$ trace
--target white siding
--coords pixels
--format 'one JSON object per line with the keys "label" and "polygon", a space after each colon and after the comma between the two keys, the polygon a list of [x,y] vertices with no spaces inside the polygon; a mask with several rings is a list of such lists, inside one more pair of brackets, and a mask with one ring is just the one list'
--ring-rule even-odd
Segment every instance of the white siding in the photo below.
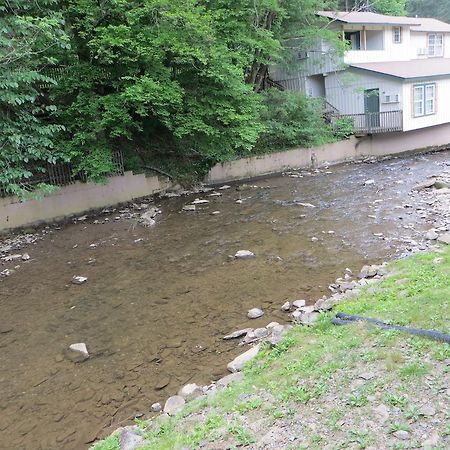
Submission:
{"label": "white siding", "polygon": [[[450,77],[445,79],[427,80],[419,80],[412,82],[406,82],[403,86],[403,113],[404,131],[422,128],[445,123],[450,123]],[[413,110],[413,86],[422,83],[434,83],[436,84],[436,113],[428,116],[414,117]]]}
{"label": "white siding", "polygon": [[[427,55],[417,55],[417,49],[426,49],[427,47],[428,32],[419,32],[411,31],[411,47],[415,52],[411,59],[416,59],[421,58],[419,59],[427,58]],[[450,58],[450,33],[444,33],[444,58]]]}
{"label": "white siding", "polygon": [[[380,112],[402,110],[402,84],[401,80],[368,74],[360,75],[349,71],[345,71],[327,75],[325,79],[326,97],[327,101],[336,108],[343,114],[360,114],[364,113],[364,90],[378,88],[380,92]],[[399,94],[399,103],[383,103],[383,95],[394,95]]]}

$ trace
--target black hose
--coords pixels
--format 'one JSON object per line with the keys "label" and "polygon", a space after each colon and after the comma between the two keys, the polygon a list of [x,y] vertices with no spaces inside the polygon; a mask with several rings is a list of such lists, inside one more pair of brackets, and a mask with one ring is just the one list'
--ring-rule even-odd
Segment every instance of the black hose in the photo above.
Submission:
{"label": "black hose", "polygon": [[450,344],[450,335],[445,333],[433,330],[429,330],[414,328],[391,324],[389,324],[380,320],[356,315],[349,315],[344,313],[338,312],[335,319],[332,319],[332,323],[336,325],[345,325],[352,322],[359,321],[364,321],[379,326],[384,329],[392,329],[408,333],[410,334],[428,337],[432,339],[448,343]]}

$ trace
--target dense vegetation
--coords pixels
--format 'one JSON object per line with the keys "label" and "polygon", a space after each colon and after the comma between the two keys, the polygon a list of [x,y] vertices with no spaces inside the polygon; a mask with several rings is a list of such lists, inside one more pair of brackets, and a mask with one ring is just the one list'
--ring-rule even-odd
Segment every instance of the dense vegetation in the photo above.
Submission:
{"label": "dense vegetation", "polygon": [[[299,94],[272,92],[267,69],[270,63],[291,64],[300,46],[309,46],[321,35],[335,43],[336,51],[341,51],[339,40],[327,30],[323,21],[314,14],[318,10],[339,7],[337,2],[329,0],[178,0],[37,0],[31,2],[8,0],[0,7],[0,181],[11,192],[20,193],[29,188],[26,182],[34,173],[45,172],[48,163],[70,160],[74,172],[91,179],[100,179],[112,169],[112,154],[116,149],[124,152],[128,169],[150,166],[172,171],[178,176],[184,172],[200,177],[213,163],[241,155],[269,151],[296,145],[309,146],[335,139],[335,132],[325,121],[323,107]],[[404,6],[403,0],[375,0],[380,12]]]}

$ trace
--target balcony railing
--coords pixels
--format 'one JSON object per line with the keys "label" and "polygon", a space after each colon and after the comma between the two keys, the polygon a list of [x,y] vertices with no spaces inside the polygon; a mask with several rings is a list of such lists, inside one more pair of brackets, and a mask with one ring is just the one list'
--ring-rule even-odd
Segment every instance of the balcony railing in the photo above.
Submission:
{"label": "balcony railing", "polygon": [[353,120],[354,130],[355,134],[369,134],[403,131],[403,119],[402,110],[396,110],[394,111],[375,112],[358,114],[340,114],[335,116],[336,118],[341,119],[347,118]]}

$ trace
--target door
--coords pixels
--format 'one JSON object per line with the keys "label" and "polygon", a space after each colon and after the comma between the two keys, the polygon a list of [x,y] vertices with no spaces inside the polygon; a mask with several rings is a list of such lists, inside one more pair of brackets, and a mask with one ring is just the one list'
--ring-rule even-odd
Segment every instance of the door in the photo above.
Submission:
{"label": "door", "polygon": [[364,91],[364,110],[366,117],[366,125],[369,130],[380,126],[380,108],[379,89],[378,88],[374,89],[369,89]]}

